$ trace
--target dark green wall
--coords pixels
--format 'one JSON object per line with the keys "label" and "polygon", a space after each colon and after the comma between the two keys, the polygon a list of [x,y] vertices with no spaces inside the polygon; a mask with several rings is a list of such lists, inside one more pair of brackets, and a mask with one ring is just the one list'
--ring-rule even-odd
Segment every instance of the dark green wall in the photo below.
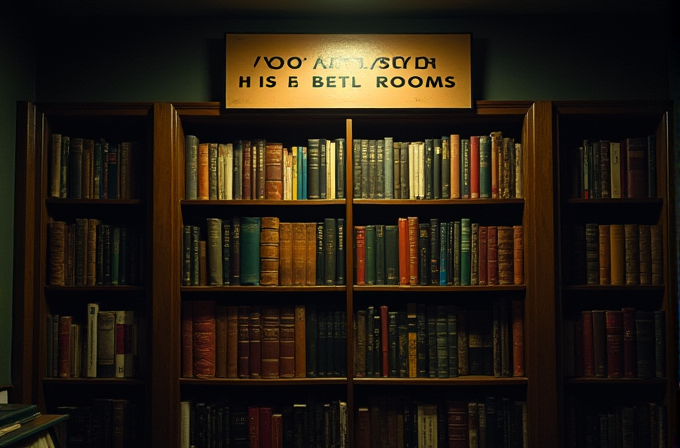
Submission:
{"label": "dark green wall", "polygon": [[[12,225],[15,106],[17,100],[53,101],[221,101],[224,97],[224,55],[223,36],[225,32],[404,33],[421,33],[471,32],[473,36],[474,99],[503,100],[539,100],[678,99],[680,87],[677,26],[672,21],[674,14],[627,14],[547,16],[484,16],[402,20],[342,18],[326,17],[314,20],[253,20],[222,18],[62,18],[40,23],[10,14],[0,14],[0,153],[0,203],[6,212],[0,215],[0,385],[10,382],[12,259]],[[37,44],[34,48],[28,36],[35,36]]]}

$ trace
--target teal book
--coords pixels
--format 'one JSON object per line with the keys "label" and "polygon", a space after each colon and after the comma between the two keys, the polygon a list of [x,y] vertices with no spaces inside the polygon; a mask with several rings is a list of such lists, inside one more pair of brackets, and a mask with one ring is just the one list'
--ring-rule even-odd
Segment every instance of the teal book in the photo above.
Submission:
{"label": "teal book", "polygon": [[346,138],[335,138],[335,152],[336,164],[335,168],[336,172],[335,179],[336,199],[346,199],[346,183],[345,179],[346,173],[346,159],[345,155],[346,147]]}
{"label": "teal book", "polygon": [[449,222],[444,221],[440,223],[439,228],[440,237],[439,240],[439,285],[444,286],[448,284],[449,257],[448,259],[449,251],[448,252],[449,243]]}
{"label": "teal book", "polygon": [[384,144],[384,199],[394,199],[395,181],[395,157],[393,137],[384,137]]}
{"label": "teal book", "polygon": [[[299,175],[302,174],[302,197],[299,197],[301,199],[309,199],[309,188],[308,157],[308,147],[302,147],[302,171],[299,170]],[[298,195],[300,196],[300,190],[298,190]]]}
{"label": "teal book", "polygon": [[337,218],[337,241],[336,272],[336,285],[345,285],[346,281],[346,255],[345,224],[345,218]]}
{"label": "teal book", "polygon": [[443,164],[442,149],[442,139],[436,137],[433,141],[433,199],[442,199],[442,168]]}
{"label": "teal book", "polygon": [[297,184],[297,199],[306,199],[305,190],[304,180],[306,175],[305,163],[303,159],[304,155],[304,146],[296,146],[297,155],[296,160],[297,160],[298,166],[297,173],[298,171]]}
{"label": "teal book", "polygon": [[375,285],[377,280],[376,271],[376,225],[367,225],[366,228],[365,247],[366,255],[366,285]]}
{"label": "teal book", "polygon": [[306,162],[307,166],[306,172],[307,176],[306,199],[320,199],[320,153],[319,138],[310,138],[308,141]]}
{"label": "teal book", "polygon": [[468,199],[471,197],[471,182],[470,159],[470,139],[460,139],[461,162],[460,167],[461,171],[460,176],[461,194],[461,198]]}
{"label": "teal book", "polygon": [[471,257],[472,235],[471,222],[469,218],[461,218],[461,235],[460,258],[460,267],[461,271],[460,278],[460,286],[469,286],[471,283]]}
{"label": "teal book", "polygon": [[324,285],[335,285],[337,280],[337,222],[336,218],[325,218],[323,223],[324,241],[324,253],[323,251],[324,263],[323,269],[324,275]]}
{"label": "teal book", "polygon": [[453,285],[457,286],[461,285],[461,237],[462,239],[461,230],[461,221],[453,221],[453,232],[454,242],[452,251],[453,255]]}
{"label": "teal book", "polygon": [[487,135],[481,135],[479,138],[480,142],[479,167],[480,198],[491,198],[491,138]]}
{"label": "teal book", "polygon": [[385,225],[385,265],[386,285],[397,285],[399,282],[399,269],[398,262],[399,264],[398,242],[399,234],[397,225]]}
{"label": "teal book", "polygon": [[451,172],[450,159],[451,155],[450,150],[450,136],[442,136],[441,141],[442,162],[441,163],[441,199],[450,199],[451,195]]}
{"label": "teal book", "polygon": [[385,255],[385,228],[386,226],[382,224],[377,224],[379,225],[375,225],[376,231],[376,285],[386,285]]}
{"label": "teal book", "polygon": [[260,279],[260,243],[261,221],[260,217],[241,217],[240,228],[240,285],[259,285]]}

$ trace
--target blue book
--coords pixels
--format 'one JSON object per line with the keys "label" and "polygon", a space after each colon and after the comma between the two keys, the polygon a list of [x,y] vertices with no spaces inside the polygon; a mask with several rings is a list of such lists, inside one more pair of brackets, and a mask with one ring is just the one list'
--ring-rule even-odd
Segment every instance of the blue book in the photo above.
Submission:
{"label": "blue book", "polygon": [[260,217],[241,217],[240,230],[240,285],[259,285],[260,281],[260,241],[261,221]]}

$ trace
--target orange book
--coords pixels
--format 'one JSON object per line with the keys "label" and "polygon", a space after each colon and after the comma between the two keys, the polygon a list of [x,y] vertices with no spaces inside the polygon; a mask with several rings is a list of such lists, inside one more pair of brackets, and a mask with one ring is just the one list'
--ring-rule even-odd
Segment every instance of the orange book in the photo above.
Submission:
{"label": "orange book", "polygon": [[408,227],[408,249],[409,271],[409,285],[418,285],[419,281],[418,267],[419,255],[418,249],[419,233],[418,217],[407,217]]}
{"label": "orange book", "polygon": [[450,134],[450,179],[451,199],[457,199],[461,197],[460,182],[460,170],[461,166],[460,161],[460,134]]}
{"label": "orange book", "polygon": [[305,284],[308,286],[312,286],[316,285],[316,263],[317,241],[317,222],[309,222],[305,224],[306,226],[306,280]]}
{"label": "orange book", "polygon": [[624,228],[623,224],[610,224],[609,227],[610,235],[609,239],[610,257],[610,283],[613,285],[625,285],[625,273],[624,250],[625,243],[624,232]]}
{"label": "orange book", "polygon": [[198,150],[198,180],[197,199],[209,199],[209,143],[199,143]]}
{"label": "orange book", "polygon": [[279,284],[283,286],[289,286],[293,285],[293,223],[289,222],[279,222]]}
{"label": "orange book", "polygon": [[293,265],[293,274],[292,272],[293,285],[300,286],[306,284],[306,268],[307,246],[307,233],[305,223],[299,222],[294,222],[292,225],[293,235],[292,253]]}

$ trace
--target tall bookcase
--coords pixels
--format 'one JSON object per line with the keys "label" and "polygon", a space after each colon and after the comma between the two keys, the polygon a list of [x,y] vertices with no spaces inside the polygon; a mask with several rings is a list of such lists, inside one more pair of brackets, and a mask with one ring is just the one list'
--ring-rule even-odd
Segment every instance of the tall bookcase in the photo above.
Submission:
{"label": "tall bookcase", "polygon": [[[354,439],[361,430],[360,415],[396,397],[417,397],[420,403],[482,402],[490,396],[526,410],[526,436],[530,447],[568,446],[568,398],[597,391],[602,402],[631,391],[668,407],[668,438],[676,437],[675,293],[672,209],[669,109],[668,104],[591,102],[478,102],[472,110],[305,110],[227,111],[218,103],[91,104],[18,104],[15,234],[15,316],[13,369],[18,401],[38,402],[44,410],[85,402],[80,392],[87,386],[88,395],[144,397],[144,438],[154,446],[180,447],[182,403],[226,402],[279,409],[301,403],[347,403],[348,446],[361,446]],[[447,378],[362,376],[355,367],[357,314],[370,308],[401,312],[411,309],[410,305],[447,306],[488,316],[500,303],[516,303],[522,311],[524,372],[516,376],[468,375]],[[222,307],[320,308],[342,317],[339,328],[345,330],[345,370],[328,376],[266,379],[242,378],[196,378],[183,374],[183,318],[189,306],[201,303]],[[282,222],[321,222],[326,218],[345,219],[345,283],[319,286],[186,286],[183,282],[184,245],[183,234],[186,225],[199,226],[205,235],[207,218],[276,217]],[[465,218],[482,226],[521,226],[523,231],[523,282],[509,285],[356,285],[354,231],[356,226],[393,225],[405,217],[452,222]],[[396,141],[415,141],[457,134],[464,138],[498,132],[522,144],[523,196],[516,199],[364,199],[352,197],[354,139],[392,138]],[[238,139],[263,139],[280,142],[285,146],[306,145],[309,138],[345,138],[345,198],[309,200],[187,200],[185,194],[185,136],[194,135],[204,142],[232,142]],[[48,379],[45,317],[55,310],[79,310],[95,297],[112,308],[123,302],[148,318],[147,372],[139,379]],[[666,311],[666,366],[662,379],[589,379],[565,377],[565,322],[579,310],[603,308],[613,301],[620,307],[630,303]],[[146,229],[147,281],[141,286],[52,287],[47,284],[48,222],[51,217],[95,217],[100,214],[117,222],[134,222]],[[561,240],[570,223],[605,216],[608,221],[614,214],[662,225],[664,232],[664,286],[634,287],[573,286],[563,280],[568,248]],[[146,157],[140,172],[148,187],[140,200],[48,199],[49,144],[53,133],[85,133],[145,141]],[[596,135],[630,133],[657,134],[657,199],[584,200],[567,198],[571,183],[564,171],[572,145],[592,134]],[[652,303],[637,297],[639,292],[651,297]],[[604,127],[592,124],[599,117]]]}

